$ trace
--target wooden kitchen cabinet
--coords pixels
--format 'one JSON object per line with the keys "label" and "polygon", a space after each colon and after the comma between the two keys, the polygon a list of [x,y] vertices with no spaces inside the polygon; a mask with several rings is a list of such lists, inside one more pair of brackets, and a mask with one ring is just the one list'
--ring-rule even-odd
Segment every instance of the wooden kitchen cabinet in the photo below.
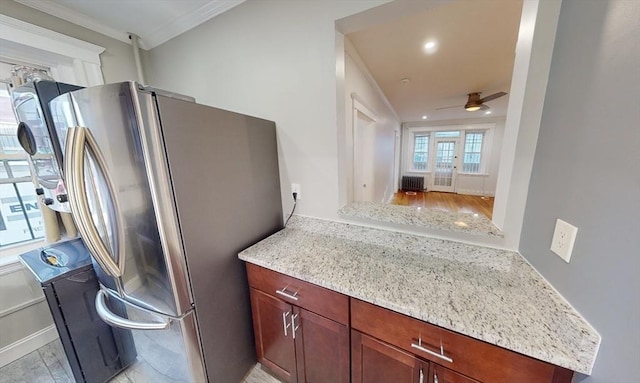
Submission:
{"label": "wooden kitchen cabinet", "polygon": [[479,383],[478,381],[467,377],[463,375],[451,370],[441,366],[435,364],[431,364],[428,380],[424,383]]}
{"label": "wooden kitchen cabinet", "polygon": [[421,360],[410,354],[390,345],[356,331],[352,329],[351,333],[352,379],[352,383],[427,383],[427,379],[429,371],[429,363]]}
{"label": "wooden kitchen cabinet", "polygon": [[[293,338],[289,334],[291,333],[290,316],[292,312],[292,306],[278,299],[251,288],[250,293],[257,356],[260,363],[271,370],[276,375],[288,382],[296,382],[296,371],[295,346]],[[289,332],[284,332],[286,327]]]}
{"label": "wooden kitchen cabinet", "polygon": [[257,356],[260,363],[285,382],[298,383],[512,383],[518,382],[553,383],[570,383],[573,375],[572,371],[422,321],[288,276],[253,264],[247,264]]}
{"label": "wooden kitchen cabinet", "polygon": [[[351,328],[422,359],[430,361],[435,367],[434,371],[453,383],[465,382],[504,383],[525,382],[548,383],[569,383],[573,375],[572,371],[457,333],[442,328],[359,300],[351,298]],[[442,379],[435,380],[431,373],[429,382],[442,383]],[[446,369],[439,369],[441,365]]]}
{"label": "wooden kitchen cabinet", "polygon": [[252,311],[258,361],[286,382],[312,383],[348,383],[350,370],[348,316],[348,297],[340,294],[251,264],[246,264],[249,279]]}
{"label": "wooden kitchen cabinet", "polygon": [[297,317],[295,322],[299,327],[295,340],[298,382],[323,382],[348,383],[350,367],[349,352],[349,332],[348,327],[306,310],[295,307],[294,312]]}

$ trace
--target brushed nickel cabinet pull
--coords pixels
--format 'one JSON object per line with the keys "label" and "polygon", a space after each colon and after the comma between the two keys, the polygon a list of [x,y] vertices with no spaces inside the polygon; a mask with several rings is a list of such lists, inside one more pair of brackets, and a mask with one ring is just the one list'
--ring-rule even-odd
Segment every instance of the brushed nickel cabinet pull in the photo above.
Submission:
{"label": "brushed nickel cabinet pull", "polygon": [[297,291],[291,294],[287,290],[288,285],[280,290],[276,290],[276,294],[278,294],[285,297],[293,300],[296,301],[298,300],[297,293],[298,295],[298,291]]}
{"label": "brushed nickel cabinet pull", "polygon": [[291,318],[292,334],[293,339],[295,339],[296,335],[296,331],[299,327],[299,324],[297,327],[295,324],[295,320],[298,316],[298,314],[293,314]]}
{"label": "brushed nickel cabinet pull", "polygon": [[441,346],[440,353],[430,350],[422,346],[421,336],[418,342],[418,344],[412,342],[411,347],[426,353],[430,355],[451,363],[453,363],[453,359],[445,355],[444,354],[444,350],[442,346],[441,344]]}
{"label": "brushed nickel cabinet pull", "polygon": [[288,324],[287,317],[290,313],[289,311],[282,313],[283,327],[284,336],[287,337],[288,333],[287,334],[287,330],[290,325]]}

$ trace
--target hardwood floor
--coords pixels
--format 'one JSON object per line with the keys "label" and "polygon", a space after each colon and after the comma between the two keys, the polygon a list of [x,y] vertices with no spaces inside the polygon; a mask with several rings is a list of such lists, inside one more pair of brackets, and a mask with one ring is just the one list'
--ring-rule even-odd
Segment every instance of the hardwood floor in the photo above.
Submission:
{"label": "hardwood floor", "polygon": [[485,215],[491,220],[494,201],[494,197],[486,197],[440,192],[411,192],[399,191],[392,199],[391,204],[410,206],[418,206],[428,208],[461,213],[475,213]]}

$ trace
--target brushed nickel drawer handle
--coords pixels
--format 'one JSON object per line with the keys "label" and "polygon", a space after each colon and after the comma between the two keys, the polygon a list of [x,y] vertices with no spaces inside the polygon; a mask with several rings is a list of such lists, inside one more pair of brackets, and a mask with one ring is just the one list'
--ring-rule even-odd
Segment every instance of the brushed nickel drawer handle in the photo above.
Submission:
{"label": "brushed nickel drawer handle", "polygon": [[291,313],[288,311],[282,313],[283,327],[284,336],[287,337],[288,333],[287,332],[287,328],[291,326],[287,324],[287,316]]}
{"label": "brushed nickel drawer handle", "polygon": [[292,337],[294,340],[296,337],[296,330],[300,327],[298,326],[300,325],[296,326],[295,321],[298,316],[298,314],[295,314],[291,316]]}
{"label": "brushed nickel drawer handle", "polygon": [[451,363],[453,363],[453,359],[445,355],[444,356],[444,351],[442,345],[441,346],[440,353],[430,350],[422,346],[421,338],[419,338],[418,344],[412,342],[411,347],[426,353],[430,355]]}
{"label": "brushed nickel drawer handle", "polygon": [[278,294],[285,297],[293,300],[296,301],[298,300],[297,293],[298,295],[298,291],[297,291],[292,294],[287,291],[287,289],[288,285],[280,290],[276,290],[276,294]]}

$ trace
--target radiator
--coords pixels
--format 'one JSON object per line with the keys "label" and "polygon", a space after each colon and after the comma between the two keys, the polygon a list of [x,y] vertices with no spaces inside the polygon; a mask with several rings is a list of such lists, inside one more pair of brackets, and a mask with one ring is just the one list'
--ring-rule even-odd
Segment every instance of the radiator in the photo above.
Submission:
{"label": "radiator", "polygon": [[424,177],[420,176],[403,176],[402,179],[402,190],[417,191],[423,191],[424,189]]}

